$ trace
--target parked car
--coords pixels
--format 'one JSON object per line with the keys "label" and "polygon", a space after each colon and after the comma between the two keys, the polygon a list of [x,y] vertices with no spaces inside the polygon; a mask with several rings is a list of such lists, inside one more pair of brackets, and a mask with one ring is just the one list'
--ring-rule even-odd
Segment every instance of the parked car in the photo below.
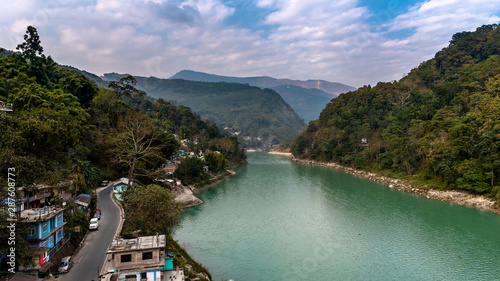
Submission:
{"label": "parked car", "polygon": [[101,213],[100,209],[97,209],[94,214],[94,218],[98,218],[96,219],[100,220],[101,214]]}
{"label": "parked car", "polygon": [[98,228],[98,219],[96,218],[92,218],[90,221],[89,229],[92,230],[97,230]]}
{"label": "parked car", "polygon": [[67,256],[62,259],[58,269],[58,272],[68,272],[72,263],[71,258],[71,256]]}
{"label": "parked car", "polygon": [[109,183],[109,181],[108,180],[104,180],[103,182],[102,180],[101,186],[103,187],[108,185]]}

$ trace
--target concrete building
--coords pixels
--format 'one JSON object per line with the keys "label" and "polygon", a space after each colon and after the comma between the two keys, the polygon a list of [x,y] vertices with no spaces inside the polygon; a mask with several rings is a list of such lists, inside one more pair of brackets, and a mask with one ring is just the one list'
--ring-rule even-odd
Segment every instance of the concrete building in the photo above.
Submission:
{"label": "concrete building", "polygon": [[[138,281],[157,281],[168,280],[164,272],[179,272],[179,270],[173,271],[173,256],[165,253],[166,239],[165,235],[158,235],[154,236],[139,237],[134,239],[115,239],[111,244],[107,252],[107,260],[105,265],[107,272],[118,277],[117,281],[127,281],[131,280]],[[178,280],[185,280],[182,271],[182,279],[180,273]]]}
{"label": "concrete building", "polygon": [[28,223],[28,232],[27,241],[31,244],[37,245],[39,248],[35,262],[35,266],[28,270],[35,270],[39,272],[44,272],[53,264],[49,263],[51,255],[54,255],[69,239],[69,237],[65,237],[64,230],[64,226],[66,223],[63,216],[64,208],[48,207],[33,209],[28,209],[21,211],[20,215],[24,222]]}

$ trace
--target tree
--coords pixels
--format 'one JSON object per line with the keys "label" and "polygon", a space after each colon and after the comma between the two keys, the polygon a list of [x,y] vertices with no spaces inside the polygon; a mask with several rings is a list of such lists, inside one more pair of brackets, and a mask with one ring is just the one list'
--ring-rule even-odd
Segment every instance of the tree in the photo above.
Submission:
{"label": "tree", "polygon": [[152,174],[151,169],[154,168],[156,160],[163,158],[161,153],[162,145],[156,145],[159,135],[149,120],[145,116],[140,113],[133,112],[129,112],[119,129],[122,132],[112,140],[114,148],[112,157],[114,162],[118,164],[124,164],[127,168],[128,177],[131,183],[136,176],[148,176]]}
{"label": "tree", "polygon": [[132,93],[133,92],[138,90],[135,87],[136,83],[137,83],[135,78],[131,75],[122,78],[118,81],[110,81],[108,87],[111,89],[115,92],[116,98],[120,99],[124,96],[129,97]]}
{"label": "tree", "polygon": [[37,53],[42,56],[43,52],[43,47],[41,46],[41,42],[36,28],[32,26],[28,26],[26,33],[24,37],[25,42],[19,44],[16,48],[17,50],[21,50],[23,58],[25,58],[28,62],[33,63],[37,60]]}
{"label": "tree", "polygon": [[196,157],[187,157],[182,159],[178,169],[175,170],[174,176],[184,181],[189,184],[195,182],[203,177],[204,173],[203,166],[204,168],[204,161]]}
{"label": "tree", "polygon": [[143,235],[153,235],[157,233],[162,234],[170,235],[172,228],[180,222],[179,217],[181,207],[179,203],[174,201],[174,196],[166,189],[157,185],[149,185],[147,186],[140,186],[125,192],[124,198],[125,220],[124,230],[125,234],[130,234],[138,230]]}
{"label": "tree", "polygon": [[224,171],[226,166],[227,161],[223,154],[222,153],[212,152],[209,152],[205,153],[205,161],[208,166],[210,170],[216,173]]}
{"label": "tree", "polygon": [[[45,61],[45,57],[43,54],[43,48],[36,28],[32,26],[28,26],[26,33],[24,37],[25,42],[22,43],[17,46],[16,49],[21,50],[22,54],[21,56],[28,65],[28,72],[31,76],[35,76],[37,80],[40,84],[47,84],[48,80],[43,63]],[[39,58],[37,54],[41,56]]]}

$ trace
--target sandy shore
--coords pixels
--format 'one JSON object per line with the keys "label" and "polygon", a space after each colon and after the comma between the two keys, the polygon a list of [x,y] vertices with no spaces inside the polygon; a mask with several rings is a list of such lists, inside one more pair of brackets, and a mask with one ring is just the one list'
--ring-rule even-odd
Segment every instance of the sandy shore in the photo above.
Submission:
{"label": "sandy shore", "polygon": [[276,155],[280,155],[284,156],[293,157],[292,153],[288,152],[271,151],[270,151],[269,150],[268,154]]}
{"label": "sandy shore", "polygon": [[319,162],[317,161],[292,158],[293,161],[309,164],[323,166],[344,171],[354,175],[362,177],[381,183],[388,185],[388,187],[403,191],[412,193],[427,197],[428,198],[457,204],[461,205],[486,210],[500,215],[500,206],[494,201],[483,196],[474,195],[463,191],[439,191],[416,185],[410,182],[386,177],[363,171],[357,170],[334,163]]}

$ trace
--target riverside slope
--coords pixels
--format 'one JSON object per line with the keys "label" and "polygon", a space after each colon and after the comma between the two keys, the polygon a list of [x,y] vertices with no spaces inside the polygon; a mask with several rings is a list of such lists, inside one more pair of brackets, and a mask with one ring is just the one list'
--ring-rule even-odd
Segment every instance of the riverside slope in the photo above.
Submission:
{"label": "riverside slope", "polygon": [[332,162],[322,162],[311,160],[300,159],[292,156],[291,153],[279,153],[273,153],[274,154],[284,155],[292,157],[292,161],[303,163],[327,167],[339,170],[377,182],[385,184],[394,189],[406,192],[417,194],[428,198],[457,204],[469,207],[477,208],[495,213],[500,215],[500,206],[496,202],[481,195],[476,195],[463,191],[442,191],[430,189],[425,186],[420,186],[408,181],[386,177],[372,173],[351,168]]}

